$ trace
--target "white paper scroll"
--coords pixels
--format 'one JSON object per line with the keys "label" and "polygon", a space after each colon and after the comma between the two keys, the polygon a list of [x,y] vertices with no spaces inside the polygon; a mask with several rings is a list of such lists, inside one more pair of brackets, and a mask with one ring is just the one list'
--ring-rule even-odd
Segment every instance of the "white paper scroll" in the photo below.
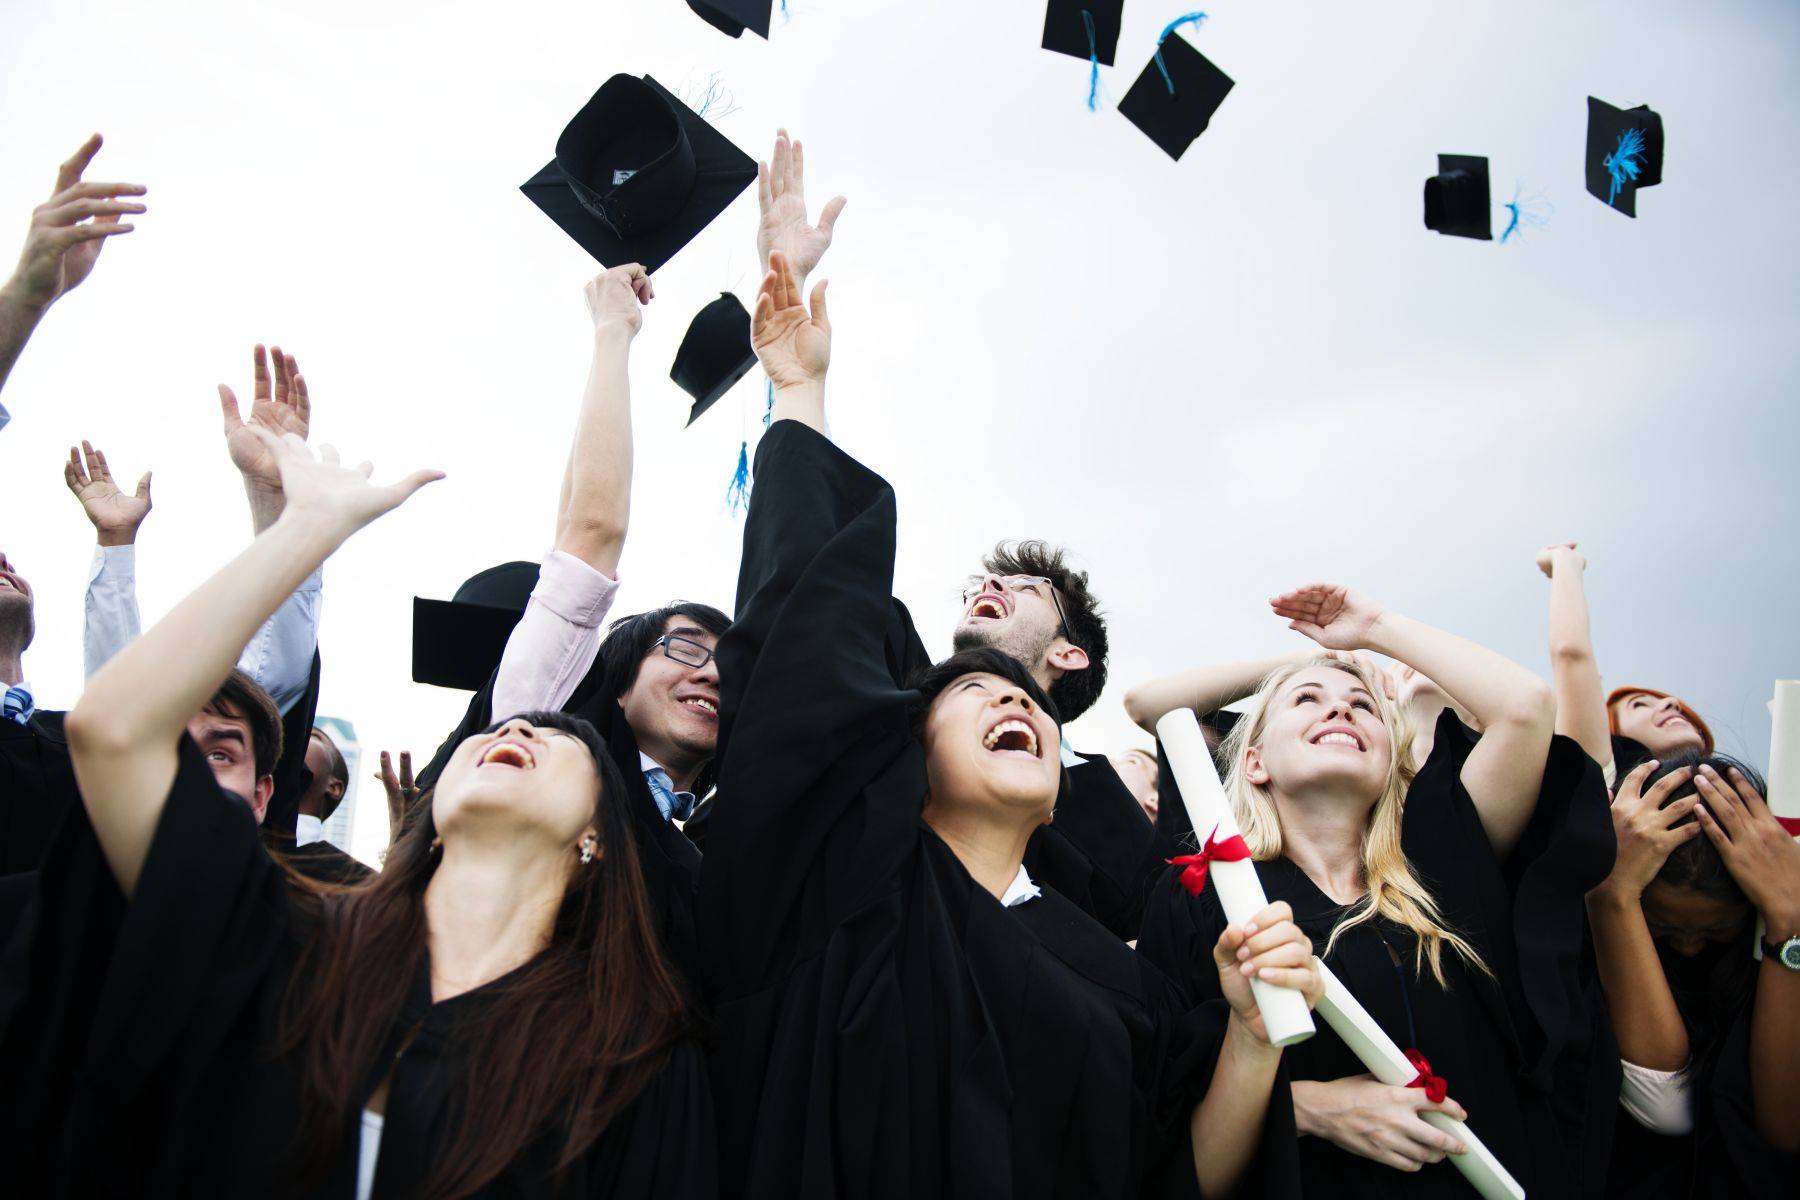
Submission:
{"label": "white paper scroll", "polygon": [[[1336,976],[1321,962],[1317,963],[1325,982],[1325,992],[1317,1011],[1379,1082],[1402,1087],[1417,1078],[1417,1069]],[[1438,1112],[1421,1112],[1420,1117],[1434,1127],[1459,1139],[1467,1148],[1467,1154],[1446,1156],[1485,1200],[1524,1200],[1525,1190],[1464,1123]]]}
{"label": "white paper scroll", "polygon": [[1800,818],[1800,680],[1777,680],[1769,707],[1772,718],[1772,731],[1768,763],[1767,798],[1771,811],[1778,817]]}
{"label": "white paper scroll", "polygon": [[[1219,841],[1240,833],[1197,720],[1192,710],[1180,709],[1162,716],[1155,729],[1167,756],[1191,822],[1202,843],[1214,830]],[[1317,1032],[1304,997],[1299,991],[1252,978],[1252,990],[1272,1044],[1279,1047],[1302,1042]],[[1237,925],[1249,920],[1268,904],[1252,861],[1211,862],[1209,873],[1228,920]]]}

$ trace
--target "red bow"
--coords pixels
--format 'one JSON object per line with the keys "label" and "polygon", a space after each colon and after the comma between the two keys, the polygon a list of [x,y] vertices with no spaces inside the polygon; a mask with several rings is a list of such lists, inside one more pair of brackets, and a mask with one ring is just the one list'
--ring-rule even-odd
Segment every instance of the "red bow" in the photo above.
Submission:
{"label": "red bow", "polygon": [[1784,817],[1777,816],[1775,819],[1789,836],[1800,838],[1800,818]]}
{"label": "red bow", "polygon": [[1178,856],[1167,860],[1169,864],[1185,867],[1180,876],[1180,883],[1193,895],[1198,896],[1205,886],[1211,862],[1236,862],[1250,859],[1251,852],[1241,836],[1235,834],[1221,841],[1217,839],[1218,827],[1216,827],[1196,854]]}
{"label": "red bow", "polygon": [[1447,1081],[1442,1077],[1432,1073],[1430,1064],[1423,1054],[1416,1049],[1409,1049],[1404,1052],[1407,1059],[1419,1074],[1405,1086],[1409,1088],[1419,1088],[1425,1091],[1429,1100],[1435,1104],[1442,1104],[1447,1096]]}

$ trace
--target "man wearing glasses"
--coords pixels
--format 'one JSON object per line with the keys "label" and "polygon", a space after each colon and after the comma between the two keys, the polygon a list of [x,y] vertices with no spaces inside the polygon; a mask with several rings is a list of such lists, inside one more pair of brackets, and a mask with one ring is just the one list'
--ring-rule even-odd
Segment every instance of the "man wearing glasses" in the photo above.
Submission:
{"label": "man wearing glasses", "polygon": [[[1106,679],[1108,647],[1106,625],[1085,573],[1070,566],[1064,551],[1041,540],[999,544],[983,561],[984,574],[971,580],[963,595],[965,610],[952,638],[955,651],[984,647],[1001,650],[1021,661],[1056,704],[1066,724],[1090,709],[1099,697]],[[1124,940],[1136,938],[1145,886],[1155,875],[1154,830],[1132,794],[1105,756],[1086,757],[1073,751],[1065,738],[1061,749],[1068,785],[1051,825],[1039,829],[1026,850],[1025,867],[1032,877],[1049,884]]]}

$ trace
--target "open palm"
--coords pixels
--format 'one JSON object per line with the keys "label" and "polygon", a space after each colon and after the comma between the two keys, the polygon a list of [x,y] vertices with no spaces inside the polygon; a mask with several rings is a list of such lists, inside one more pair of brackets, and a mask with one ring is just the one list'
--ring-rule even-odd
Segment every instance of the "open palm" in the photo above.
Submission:
{"label": "open palm", "polygon": [[1328,649],[1349,651],[1365,648],[1368,637],[1382,611],[1380,606],[1363,594],[1339,585],[1324,583],[1311,583],[1270,600],[1274,614],[1288,620],[1291,627]]}
{"label": "open palm", "polygon": [[772,252],[781,252],[800,281],[806,279],[831,244],[835,223],[847,200],[840,196],[827,203],[816,226],[808,223],[804,189],[804,158],[801,143],[789,140],[785,129],[779,130],[771,164],[759,163],[758,184],[760,215],[757,237],[759,260],[767,265]]}
{"label": "open palm", "polygon": [[783,253],[777,250],[770,257],[770,270],[762,282],[752,320],[752,343],[763,368],[777,389],[823,382],[829,365],[831,336],[825,301],[826,281],[822,281],[812,290],[810,314],[801,300],[800,288]]}
{"label": "open palm", "polygon": [[335,447],[322,446],[317,457],[300,437],[291,433],[278,439],[259,426],[250,426],[251,436],[259,440],[275,462],[287,500],[285,516],[322,519],[345,537],[398,506],[423,486],[444,477],[441,471],[421,470],[395,483],[378,486],[371,481],[373,466],[367,461],[354,468],[342,467]]}
{"label": "open palm", "polygon": [[272,349],[273,377],[264,347],[258,344],[253,351],[253,400],[248,421],[242,419],[237,398],[228,385],[219,385],[223,427],[231,460],[248,484],[273,491],[281,486],[276,456],[269,451],[265,442],[254,435],[252,428],[260,428],[278,439],[291,433],[304,441],[310,429],[310,404],[307,386],[292,355],[284,355],[278,346]]}
{"label": "open palm", "polygon": [[103,453],[84,440],[79,450],[71,448],[69,460],[64,465],[66,484],[98,531],[103,532],[134,533],[152,508],[150,472],[141,477],[134,493],[125,493],[116,485]]}

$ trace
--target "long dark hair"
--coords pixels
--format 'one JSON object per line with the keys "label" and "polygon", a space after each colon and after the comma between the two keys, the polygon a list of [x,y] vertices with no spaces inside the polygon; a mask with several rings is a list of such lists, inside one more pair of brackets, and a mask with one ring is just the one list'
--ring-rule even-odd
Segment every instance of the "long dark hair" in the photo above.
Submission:
{"label": "long dark hair", "polygon": [[[1658,882],[1725,902],[1744,905],[1748,911],[1741,936],[1686,959],[1659,942],[1657,947],[1664,974],[1685,1027],[1696,1076],[1711,1068],[1725,1035],[1750,998],[1757,967],[1748,945],[1754,918],[1749,901],[1708,836],[1702,833],[1687,840],[1670,853],[1654,879]],[[1645,789],[1673,771],[1710,765],[1730,788],[1730,771],[1736,768],[1760,795],[1767,796],[1763,779],[1751,766],[1729,756],[1689,750],[1663,760],[1645,783]],[[1664,806],[1698,791],[1691,779],[1670,794]]]}
{"label": "long dark hair", "polygon": [[[594,808],[599,857],[593,865],[573,870],[546,949],[524,966],[458,1032],[467,1058],[463,1094],[451,1107],[462,1115],[418,1195],[464,1197],[492,1181],[532,1143],[554,1129],[564,1134],[559,1171],[583,1155],[662,1068],[674,1043],[693,1031],[688,998],[664,956],[626,813],[623,778],[592,724],[564,713],[530,712],[518,715],[534,726],[572,734],[589,747],[601,782]],[[380,875],[364,887],[305,889],[319,911],[284,1006],[278,1051],[296,1063],[301,1083],[300,1155],[319,1172],[336,1160],[370,1074],[426,958],[427,939],[424,893],[438,862],[430,794],[417,802]]]}

